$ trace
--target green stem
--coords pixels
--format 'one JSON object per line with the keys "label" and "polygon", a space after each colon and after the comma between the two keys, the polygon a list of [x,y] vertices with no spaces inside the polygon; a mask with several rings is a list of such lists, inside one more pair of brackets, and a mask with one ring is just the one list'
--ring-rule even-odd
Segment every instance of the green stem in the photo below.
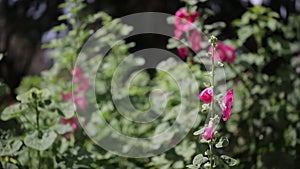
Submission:
{"label": "green stem", "polygon": [[213,169],[213,155],[212,146],[212,142],[207,143],[209,144],[209,148],[210,150],[209,155],[210,165],[210,169]]}
{"label": "green stem", "polygon": [[[211,78],[211,87],[213,91],[213,93],[215,93],[214,90],[214,86],[215,88],[214,83],[215,83],[214,80],[215,76],[214,78],[215,74],[215,68],[214,57],[214,53],[215,49],[213,44],[212,46],[213,47],[212,54],[212,60],[211,58],[212,62],[211,60],[212,66],[212,68],[211,75],[212,73]],[[214,117],[214,104],[215,100],[214,96],[212,101],[211,108],[212,117]]]}
{"label": "green stem", "polygon": [[[36,123],[37,125],[36,127],[38,131],[38,138],[41,138],[42,136],[42,134],[40,130],[40,125],[39,123],[40,119],[39,121],[40,115],[40,113],[38,109],[38,104],[39,103],[35,102],[36,119]],[[41,155],[39,150],[37,150],[38,160],[38,169],[42,168],[41,167]]]}

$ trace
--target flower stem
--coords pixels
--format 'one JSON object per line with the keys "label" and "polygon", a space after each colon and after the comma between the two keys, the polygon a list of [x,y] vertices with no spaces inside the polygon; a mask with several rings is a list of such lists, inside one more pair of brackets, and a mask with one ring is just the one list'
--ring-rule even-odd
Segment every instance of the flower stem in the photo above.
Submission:
{"label": "flower stem", "polygon": [[[215,86],[214,85],[215,81],[214,83],[215,70],[214,55],[215,48],[213,44],[212,47],[213,47],[212,54],[212,60],[211,58],[212,62],[211,60],[212,66],[212,68],[211,75],[212,73],[211,78],[211,87],[213,91],[213,93],[215,93],[214,88]],[[214,117],[214,105],[215,99],[213,96],[211,107],[211,117]]]}
{"label": "flower stem", "polygon": [[212,142],[210,142],[209,145],[210,153],[209,151],[210,157],[209,155],[210,165],[210,169],[213,169],[213,155],[212,146]]}

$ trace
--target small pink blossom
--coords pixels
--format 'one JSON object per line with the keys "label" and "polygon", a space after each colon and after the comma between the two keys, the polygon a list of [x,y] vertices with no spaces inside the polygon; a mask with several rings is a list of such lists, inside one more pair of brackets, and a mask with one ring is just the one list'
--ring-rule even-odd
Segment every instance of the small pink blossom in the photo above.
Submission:
{"label": "small pink blossom", "polygon": [[199,31],[195,29],[192,33],[190,37],[191,46],[193,50],[197,52],[198,51],[200,50],[202,40],[202,36]]}
{"label": "small pink blossom", "polygon": [[228,91],[225,96],[224,99],[222,107],[222,113],[223,121],[227,121],[230,118],[232,106],[234,98],[234,90],[232,89]]}
{"label": "small pink blossom", "polygon": [[195,13],[189,14],[188,11],[186,9],[182,9],[182,10],[177,11],[175,15],[175,26],[176,30],[184,32],[188,32],[189,31],[192,24],[194,23],[198,16],[199,15],[197,11],[193,12]]}
{"label": "small pink blossom", "polygon": [[184,47],[180,47],[179,49],[178,47],[178,51],[179,55],[182,59],[186,59],[188,52],[188,48]]}
{"label": "small pink blossom", "polygon": [[88,78],[81,76],[79,77],[74,78],[74,80],[73,80],[75,87],[76,85],[75,91],[77,92],[82,91],[86,91],[90,86],[90,82]]}
{"label": "small pink blossom", "polygon": [[[235,51],[234,47],[230,46],[231,45],[226,45],[220,42],[215,43],[217,44],[216,53],[215,51],[214,56],[215,60],[221,60],[226,62],[231,63],[235,61]],[[210,47],[209,50],[209,52],[212,52],[212,47]]]}
{"label": "small pink blossom", "polygon": [[205,132],[202,134],[202,138],[206,140],[207,140],[207,141],[212,139],[214,135],[214,130],[213,126],[210,125],[205,128]]}
{"label": "small pink blossom", "polygon": [[78,125],[77,121],[75,117],[70,117],[72,118],[65,119],[61,119],[61,123],[64,124],[70,124],[73,130],[77,130],[78,126]]}
{"label": "small pink blossom", "polygon": [[205,103],[211,103],[213,99],[213,90],[211,88],[207,88],[205,89],[201,92],[199,96],[200,100],[204,102]]}
{"label": "small pink blossom", "polygon": [[182,32],[180,30],[176,29],[175,28],[174,33],[175,38],[180,39],[180,38],[182,34]]}
{"label": "small pink blossom", "polygon": [[85,111],[86,110],[87,102],[84,96],[78,95],[77,94],[74,98],[74,102],[76,106],[76,110],[81,110]]}
{"label": "small pink blossom", "polygon": [[69,92],[65,94],[63,93],[61,93],[61,97],[62,97],[64,101],[67,101],[71,99],[72,95],[72,94],[73,93]]}
{"label": "small pink blossom", "polygon": [[72,72],[73,76],[78,77],[82,75],[82,71],[80,67],[78,67],[78,66],[74,68]]}

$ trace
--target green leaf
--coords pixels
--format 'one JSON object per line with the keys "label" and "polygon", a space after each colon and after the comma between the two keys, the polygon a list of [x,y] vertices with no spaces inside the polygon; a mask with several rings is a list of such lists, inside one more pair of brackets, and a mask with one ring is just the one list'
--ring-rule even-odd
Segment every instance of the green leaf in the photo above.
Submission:
{"label": "green leaf", "polygon": [[193,133],[193,135],[199,135],[203,133],[204,133],[205,129],[206,128],[202,128],[198,130]]}
{"label": "green leaf", "polygon": [[253,31],[252,27],[248,26],[243,26],[245,27],[241,27],[237,32],[239,38],[239,42],[241,46],[253,33]]}
{"label": "green leaf", "polygon": [[38,150],[43,151],[49,148],[54,142],[57,135],[54,131],[50,130],[45,130],[47,131],[41,131],[42,133],[41,137],[39,137],[38,132],[39,131],[35,131],[34,133],[26,135],[25,139],[24,140],[25,145],[34,149]]}
{"label": "green leaf", "polygon": [[22,142],[19,140],[13,139],[15,140],[1,141],[0,142],[0,156],[13,156],[18,152],[22,145]]}
{"label": "green leaf", "polygon": [[20,103],[31,103],[35,101],[43,100],[49,97],[50,93],[47,89],[44,89],[40,90],[36,88],[33,88],[28,91],[24,93],[17,96],[16,99],[20,101],[22,102]]}
{"label": "green leaf", "polygon": [[202,154],[199,154],[195,156],[193,160],[193,165],[195,166],[199,166],[199,167],[203,164],[208,161],[208,158],[203,156]]}
{"label": "green leaf", "polygon": [[5,108],[2,113],[1,115],[1,119],[4,121],[10,120],[10,119],[18,117],[24,112],[25,109],[26,111],[27,106],[25,105],[19,104],[21,103],[17,103],[15,104],[14,104]]}
{"label": "green leaf", "polygon": [[53,30],[54,31],[58,32],[66,30],[67,27],[66,24],[63,23],[59,25],[54,27]]}
{"label": "green leaf", "polygon": [[190,164],[192,165],[188,165],[185,167],[192,169],[197,169],[201,168],[197,166]]}
{"label": "green leaf", "polygon": [[3,53],[0,53],[0,62],[3,58]]}
{"label": "green leaf", "polygon": [[70,117],[74,116],[75,110],[74,104],[71,102],[62,102],[64,103],[59,103],[58,106],[59,107],[58,112],[59,114],[66,118],[72,118]]}
{"label": "green leaf", "polygon": [[221,159],[223,159],[223,160],[227,165],[231,167],[234,166],[238,165],[239,164],[239,160],[237,160],[228,156],[224,155],[221,155]]}
{"label": "green leaf", "polygon": [[174,38],[171,38],[168,40],[167,49],[172,49],[178,47],[176,46],[180,46],[180,41],[178,41],[178,40]]}
{"label": "green leaf", "polygon": [[229,144],[229,141],[227,137],[222,137],[218,140],[220,141],[215,145],[216,148],[220,148],[225,147]]}
{"label": "green leaf", "polygon": [[186,1],[189,5],[193,5],[192,6],[197,4],[198,2],[198,0],[186,0]]}
{"label": "green leaf", "polygon": [[174,24],[175,22],[175,17],[173,16],[171,16],[167,18],[167,23],[170,24]]}
{"label": "green leaf", "polygon": [[72,131],[73,130],[71,126],[72,125],[69,125],[65,124],[67,125],[61,124],[57,124],[51,128],[53,129],[53,130],[57,132],[57,133],[62,135]]}

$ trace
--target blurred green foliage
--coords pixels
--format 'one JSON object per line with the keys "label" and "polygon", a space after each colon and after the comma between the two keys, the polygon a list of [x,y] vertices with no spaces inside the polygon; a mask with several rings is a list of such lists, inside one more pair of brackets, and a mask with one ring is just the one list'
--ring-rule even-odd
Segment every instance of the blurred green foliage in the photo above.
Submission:
{"label": "blurred green foliage", "polygon": [[[169,95],[165,110],[167,114],[162,118],[149,125],[134,125],[121,117],[112,103],[111,88],[111,82],[116,66],[127,56],[132,66],[139,66],[142,60],[129,54],[129,50],[134,44],[127,44],[123,41],[118,41],[118,36],[126,35],[133,29],[129,26],[122,24],[119,19],[114,20],[104,12],[100,12],[84,17],[81,13],[85,6],[82,0],[70,0],[60,5],[61,9],[67,6],[71,8],[70,12],[57,18],[70,22],[72,29],[63,37],[44,44],[44,48],[52,48],[51,54],[55,61],[54,66],[49,70],[42,72],[41,76],[25,77],[18,89],[17,103],[6,108],[1,114],[1,121],[6,127],[0,130],[0,161],[3,168],[147,168],[160,169],[174,168],[179,169],[191,164],[191,168],[200,166],[208,160],[201,153],[206,149],[192,133],[205,123],[206,112],[199,112],[199,116],[193,128],[183,140],[174,148],[160,155],[149,158],[139,158],[133,159],[117,156],[95,145],[85,134],[82,128],[72,132],[72,126],[61,124],[61,119],[72,117],[74,113],[73,103],[65,102],[61,97],[61,93],[72,90],[71,81],[71,73],[78,55],[84,44],[94,31],[88,26],[98,21],[102,25],[114,24],[97,33],[103,37],[98,39],[103,46],[93,46],[92,50],[100,50],[108,43],[111,47],[117,40],[119,44],[114,46],[107,56],[101,56],[91,59],[82,66],[83,72],[87,72],[93,69],[97,69],[96,84],[96,92],[97,102],[103,115],[114,129],[131,136],[145,137],[162,132],[174,122],[180,109],[180,92],[175,82],[163,71],[158,71],[152,79],[147,72],[141,72],[135,76],[131,82],[125,82],[125,87],[129,86],[131,90],[118,93],[118,99],[129,96],[133,101],[138,110],[147,110],[151,104],[159,105],[161,98],[154,93],[149,101],[151,90],[157,87]],[[300,98],[300,78],[295,69],[300,65],[299,53],[300,25],[300,16],[290,14],[287,25],[282,23],[277,13],[265,7],[257,6],[249,9],[240,19],[233,22],[237,32],[237,38],[225,40],[236,47],[237,56],[235,63],[225,64],[228,88],[233,87],[236,93],[232,118],[225,124],[220,124],[219,134],[229,137],[230,142],[222,136],[216,145],[218,153],[232,156],[221,155],[219,167],[226,168],[239,162],[234,168],[295,168],[299,164],[300,124],[299,120]],[[202,64],[189,64],[191,70],[197,81],[204,82],[208,80]],[[206,24],[200,22],[199,25],[206,33],[219,35],[225,23]],[[187,74],[179,71],[182,65],[178,64],[167,69],[177,75],[180,80],[184,81]],[[64,23],[52,29],[58,32],[68,29]],[[86,126],[92,128],[105,128],[100,124],[96,121]],[[103,129],[97,139],[105,138],[109,133]],[[172,59],[159,64],[158,66],[172,65]],[[124,152],[129,151],[132,145],[115,145],[124,147]],[[176,41],[170,40],[169,48],[177,47]],[[98,68],[99,57],[104,58],[102,66]],[[0,82],[1,93],[6,91],[5,86]],[[159,145],[166,140],[152,140]],[[177,131],[171,131],[169,137],[173,138]],[[70,139],[63,136],[67,133],[71,133]],[[158,105],[155,114],[161,110]],[[202,106],[195,103],[195,107],[199,108]],[[194,6],[197,1],[190,1]],[[191,120],[196,117],[186,117]],[[207,12],[208,17],[213,14]],[[256,45],[249,47],[249,43]],[[236,157],[238,161],[230,157]]]}

